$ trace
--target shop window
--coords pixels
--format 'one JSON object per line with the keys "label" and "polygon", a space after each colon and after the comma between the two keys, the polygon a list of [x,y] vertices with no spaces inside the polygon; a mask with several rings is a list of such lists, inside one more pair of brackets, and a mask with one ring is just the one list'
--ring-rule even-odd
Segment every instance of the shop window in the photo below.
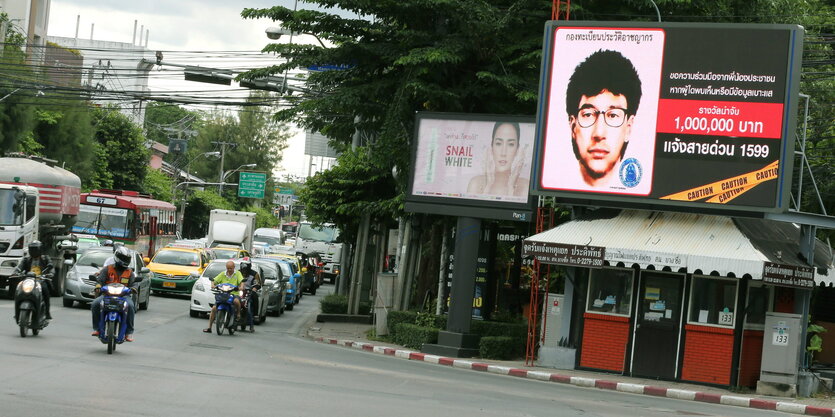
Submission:
{"label": "shop window", "polygon": [[587,311],[628,316],[630,313],[634,271],[627,269],[614,269],[607,268],[592,270],[590,274],[589,290],[587,304]]}
{"label": "shop window", "polygon": [[691,285],[691,299],[689,315],[689,322],[695,324],[706,324],[733,327],[734,323],[737,294],[738,280],[694,276]]}

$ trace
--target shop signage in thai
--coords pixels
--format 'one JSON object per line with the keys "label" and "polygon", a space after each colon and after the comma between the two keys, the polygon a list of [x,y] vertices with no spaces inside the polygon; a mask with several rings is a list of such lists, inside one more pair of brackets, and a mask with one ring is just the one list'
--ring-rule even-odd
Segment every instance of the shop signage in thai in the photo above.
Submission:
{"label": "shop signage in thai", "polygon": [[814,279],[814,270],[812,267],[788,265],[764,262],[763,277],[763,282],[767,284],[771,284],[779,286],[799,288],[814,288],[815,284]]}
{"label": "shop signage in thai", "polygon": [[571,266],[594,267],[602,267],[605,255],[605,247],[540,242],[524,241],[523,248],[523,256],[533,256],[541,262],[548,264],[553,264]]}

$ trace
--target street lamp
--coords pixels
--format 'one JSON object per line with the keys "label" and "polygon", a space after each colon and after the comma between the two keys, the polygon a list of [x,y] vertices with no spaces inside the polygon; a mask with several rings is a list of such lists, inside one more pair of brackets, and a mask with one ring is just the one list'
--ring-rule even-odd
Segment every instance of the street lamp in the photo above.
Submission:
{"label": "street lamp", "polygon": [[235,169],[224,172],[219,179],[220,184],[219,187],[219,191],[222,196],[223,188],[223,184],[228,176],[244,168],[252,168],[257,166],[257,164],[252,163],[250,164],[246,164],[242,165]]}

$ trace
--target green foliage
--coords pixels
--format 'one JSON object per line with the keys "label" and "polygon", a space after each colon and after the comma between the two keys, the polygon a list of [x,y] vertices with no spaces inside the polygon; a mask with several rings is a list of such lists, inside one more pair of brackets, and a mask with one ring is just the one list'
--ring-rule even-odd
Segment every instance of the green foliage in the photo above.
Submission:
{"label": "green foliage", "polygon": [[393,338],[397,331],[397,326],[402,323],[415,324],[417,317],[418,312],[410,311],[397,311],[393,310],[388,312],[387,319],[387,325],[390,336]]}
{"label": "green foliage", "polygon": [[94,137],[95,130],[92,124],[92,114],[88,107],[89,103],[81,99],[44,97],[39,99],[39,108],[34,111],[34,127],[32,131],[33,138],[43,147],[41,153],[48,158],[56,160],[67,169],[79,176],[82,180],[82,187],[87,188],[95,184],[104,183],[111,186],[113,176],[109,166],[99,167],[98,164],[105,163],[104,154],[97,149]]}
{"label": "green foliage", "polygon": [[241,211],[252,212],[256,213],[256,228],[271,228],[275,227],[279,225],[279,220],[273,215],[272,211],[266,208],[253,206],[246,206],[242,208],[241,207]]}
{"label": "green foliage", "polygon": [[413,349],[421,349],[424,343],[437,343],[438,335],[439,330],[437,328],[423,327],[414,324],[406,323],[400,323],[395,326],[396,330],[392,336],[394,343]]}
{"label": "green foliage", "polygon": [[92,176],[88,177],[82,177],[82,188],[86,191],[97,189],[113,189],[113,175],[109,169],[107,157],[107,152],[104,146],[96,142],[93,147],[93,153],[94,171]]}
{"label": "green foliage", "polygon": [[[145,126],[146,135],[149,140],[155,141],[167,145],[172,137],[176,138],[179,132],[184,131],[192,130],[201,122],[201,116],[199,113],[185,109],[177,104],[158,102],[150,102],[147,107],[145,113]],[[180,134],[183,139],[190,137],[186,134]]]}
{"label": "green foliage", "polygon": [[480,356],[485,359],[507,360],[516,358],[519,353],[517,342],[512,337],[498,336],[486,336],[480,338],[479,347]]}
{"label": "green foliage", "polygon": [[165,201],[172,201],[173,180],[167,175],[160,171],[147,166],[147,170],[141,192],[152,195],[155,199]]}
{"label": "green foliage", "polygon": [[322,313],[327,314],[347,314],[348,310],[348,301],[347,296],[339,294],[330,294],[320,299],[320,308]]}
{"label": "green foliage", "polygon": [[150,159],[150,152],[146,146],[144,137],[139,127],[134,124],[124,115],[113,109],[97,109],[94,113],[94,123],[96,127],[95,136],[98,143],[103,145],[108,169],[113,178],[113,188],[140,191],[143,185],[147,166]]}
{"label": "green foliage", "polygon": [[203,191],[197,191],[190,195],[187,200],[187,205],[184,212],[184,216],[183,233],[185,237],[202,237],[207,235],[208,230],[209,214],[212,209],[217,209],[234,210],[233,204],[219,196],[216,192],[209,190]]}

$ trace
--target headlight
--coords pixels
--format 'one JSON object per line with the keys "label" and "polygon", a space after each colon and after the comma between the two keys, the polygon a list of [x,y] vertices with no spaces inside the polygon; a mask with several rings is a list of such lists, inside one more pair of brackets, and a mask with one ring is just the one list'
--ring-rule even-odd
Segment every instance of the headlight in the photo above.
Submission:
{"label": "headlight", "polygon": [[26,293],[30,293],[35,287],[35,281],[31,279],[26,279],[21,283],[21,287],[22,291]]}
{"label": "headlight", "polygon": [[116,296],[120,296],[122,293],[124,286],[120,285],[112,284],[107,286],[107,291],[109,295]]}
{"label": "headlight", "polygon": [[201,291],[201,292],[205,291],[204,287],[202,282],[198,282],[195,286],[195,288],[197,291]]}

